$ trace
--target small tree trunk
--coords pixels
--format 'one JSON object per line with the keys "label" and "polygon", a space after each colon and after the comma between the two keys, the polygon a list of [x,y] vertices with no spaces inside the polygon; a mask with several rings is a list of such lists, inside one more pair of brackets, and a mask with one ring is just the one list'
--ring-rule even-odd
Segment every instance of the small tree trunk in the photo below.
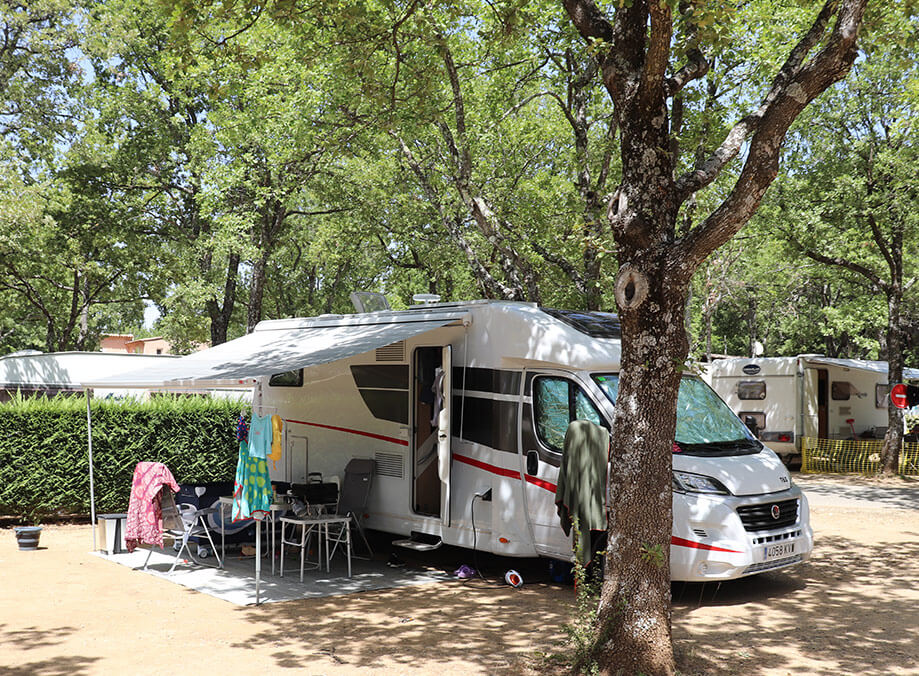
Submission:
{"label": "small tree trunk", "polygon": [[[895,288],[888,292],[888,323],[887,338],[888,382],[890,387],[902,381],[904,365],[903,348],[903,331],[900,314],[901,295],[898,291],[899,287],[894,284]],[[881,453],[881,472],[886,475],[893,475],[899,472],[899,456],[903,441],[903,411],[894,406],[888,395],[887,407],[888,411],[888,425]]]}

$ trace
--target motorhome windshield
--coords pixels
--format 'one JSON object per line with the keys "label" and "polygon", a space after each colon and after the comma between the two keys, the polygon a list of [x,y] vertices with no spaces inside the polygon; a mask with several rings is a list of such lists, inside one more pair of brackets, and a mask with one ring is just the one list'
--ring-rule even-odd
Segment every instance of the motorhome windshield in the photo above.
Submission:
{"label": "motorhome windshield", "polygon": [[[754,454],[763,448],[762,444],[752,436],[749,430],[711,388],[699,378],[694,376],[684,376],[680,385],[677,402],[676,441],[680,451],[690,455],[709,456],[720,456]],[[615,405],[619,384],[619,374],[594,374],[593,379]]]}

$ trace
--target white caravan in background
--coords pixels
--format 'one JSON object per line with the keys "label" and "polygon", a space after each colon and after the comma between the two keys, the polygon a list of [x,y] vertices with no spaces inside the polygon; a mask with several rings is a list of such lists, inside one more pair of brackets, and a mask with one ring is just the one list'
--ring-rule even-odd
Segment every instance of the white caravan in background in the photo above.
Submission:
{"label": "white caravan in background", "polygon": [[[284,346],[277,353],[278,374],[258,379],[253,401],[258,410],[283,416],[285,457],[271,473],[274,481],[304,483],[311,472],[340,476],[352,457],[374,458],[375,473],[364,522],[368,527],[395,534],[516,557],[542,556],[572,561],[572,538],[564,536],[554,502],[564,434],[570,421],[584,418],[609,428],[618,386],[620,347],[618,318],[606,313],[558,311],[524,303],[477,301],[419,306],[404,310],[261,322],[251,335],[212,350],[228,361],[236,344],[264,346]],[[776,454],[761,444],[701,378],[687,375],[680,389],[676,439],[681,451],[673,455],[673,525],[670,568],[673,580],[696,581],[732,579],[798,563],[808,558],[813,547],[807,501]],[[310,366],[290,369],[299,351],[312,354]]]}
{"label": "white caravan in background", "polygon": [[[805,437],[828,439],[883,439],[888,423],[889,382],[887,362],[829,358],[818,355],[800,355],[789,357],[720,359],[702,366],[703,377],[739,417],[755,429],[756,435],[787,462],[801,453],[801,440]],[[904,379],[919,379],[919,369],[904,369]]]}

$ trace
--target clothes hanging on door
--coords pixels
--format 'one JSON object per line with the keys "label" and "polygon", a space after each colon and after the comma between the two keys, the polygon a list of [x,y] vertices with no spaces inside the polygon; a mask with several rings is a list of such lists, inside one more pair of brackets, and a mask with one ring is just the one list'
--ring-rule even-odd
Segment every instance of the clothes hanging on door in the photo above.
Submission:
{"label": "clothes hanging on door", "polygon": [[431,420],[431,425],[435,427],[439,426],[439,415],[443,407],[443,399],[444,395],[443,391],[445,372],[441,367],[436,367],[434,381],[431,389],[434,395],[433,412]]}

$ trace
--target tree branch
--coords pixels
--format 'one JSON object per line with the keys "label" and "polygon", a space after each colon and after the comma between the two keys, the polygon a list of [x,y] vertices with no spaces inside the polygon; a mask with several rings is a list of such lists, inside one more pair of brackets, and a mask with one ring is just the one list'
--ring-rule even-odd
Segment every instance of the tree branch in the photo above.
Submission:
{"label": "tree branch", "polygon": [[[681,203],[691,194],[710,184],[720,173],[726,165],[735,158],[746,138],[758,128],[762,120],[779,97],[787,92],[793,78],[799,74],[802,61],[823,35],[836,7],[838,0],[827,0],[811,27],[793,49],[773,81],[772,87],[756,111],[744,117],[734,125],[718,149],[701,165],[678,179],[677,188]],[[863,10],[866,0],[855,0],[855,4],[861,4]],[[841,28],[837,23],[836,32]],[[854,46],[854,35],[851,42]]]}
{"label": "tree branch", "polygon": [[675,243],[679,257],[684,260],[683,270],[691,272],[716,248],[733,236],[751,217],[778,170],[778,162],[782,143],[789,127],[809,102],[835,82],[843,78],[855,60],[858,29],[868,0],[842,0],[836,23],[827,39],[825,47],[806,64],[801,64],[809,50],[818,43],[837,5],[837,0],[828,0],[809,31],[795,47],[774,81],[773,87],[757,111],[736,126],[714,157],[705,163],[702,169],[681,178],[677,183],[682,201],[696,190],[711,182],[737,153],[741,144],[751,130],[753,134],[745,163],[731,193],[702,224]]}

